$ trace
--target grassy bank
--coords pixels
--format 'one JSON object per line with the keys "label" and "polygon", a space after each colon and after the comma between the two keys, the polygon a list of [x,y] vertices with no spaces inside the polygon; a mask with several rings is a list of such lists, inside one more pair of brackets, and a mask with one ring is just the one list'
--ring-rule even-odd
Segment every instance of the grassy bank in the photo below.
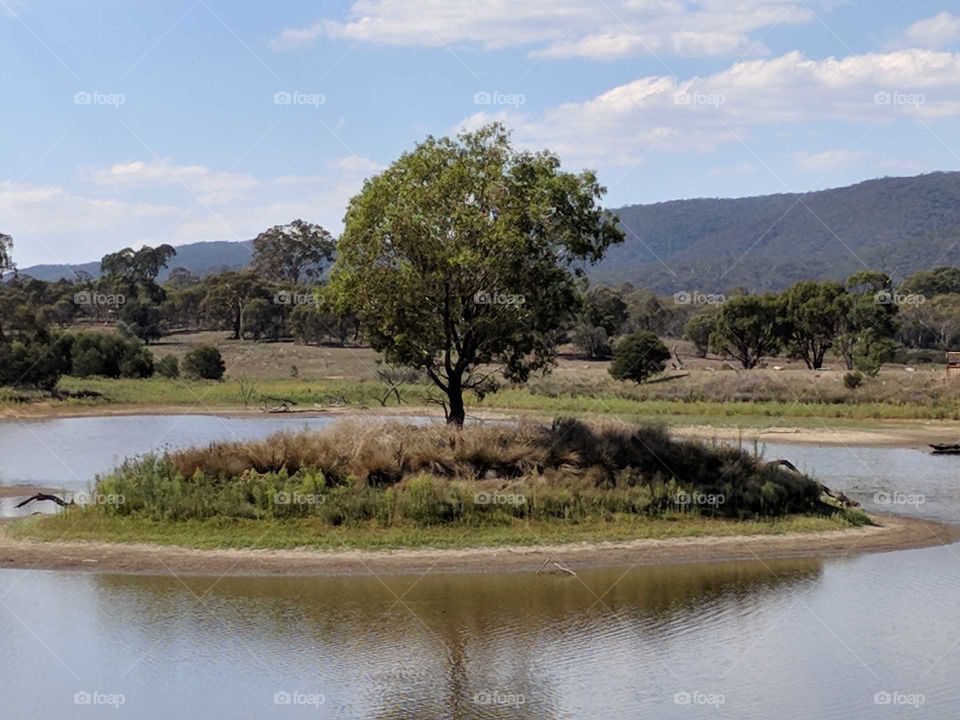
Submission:
{"label": "grassy bank", "polygon": [[712,535],[776,534],[846,528],[869,522],[863,514],[828,503],[821,486],[813,479],[733,447],[672,439],[662,429],[611,422],[589,424],[562,418],[549,425],[528,422],[452,429],[442,425],[419,427],[401,423],[342,423],[319,432],[282,433],[260,441],[220,443],[170,454],[133,459],[97,481],[94,505],[16,524],[12,531],[23,537],[47,540],[100,540],[184,545],[189,547],[316,548],[464,547],[483,545],[518,545]]}
{"label": "grassy bank", "polygon": [[[638,387],[618,386],[614,383],[576,384],[560,379],[535,383],[526,388],[506,388],[483,399],[469,398],[470,411],[520,411],[537,414],[609,415],[635,420],[648,419],[680,424],[764,425],[777,418],[799,425],[823,422],[840,424],[888,420],[960,420],[960,399],[954,396],[953,385],[945,388],[931,380],[916,388],[901,386],[899,377],[871,393],[830,388],[817,394],[810,379],[790,379],[786,385],[736,388],[708,385],[681,392],[681,386],[668,382]],[[65,412],[95,409],[170,407],[205,408],[216,410],[259,409],[272,406],[280,397],[292,401],[295,411],[335,407],[380,408],[385,386],[373,381],[350,379],[303,380],[281,379],[244,382],[229,380],[222,382],[189,381],[154,378],[144,380],[68,378],[61,380],[62,390],[79,396],[54,401],[31,395],[29,405],[12,401],[11,393],[0,390],[0,402],[27,412]],[[411,408],[424,407],[435,393],[426,385],[407,385],[402,391],[403,405]],[[386,406],[397,407],[393,396]],[[753,386],[754,380],[740,380]]]}
{"label": "grassy bank", "polygon": [[53,542],[78,541],[101,541],[166,545],[202,549],[294,549],[338,550],[347,549],[376,550],[425,547],[450,548],[551,545],[578,542],[612,542],[639,539],[663,539],[687,537],[719,537],[818,532],[851,528],[861,524],[847,515],[821,516],[798,515],[768,520],[744,521],[683,515],[657,518],[628,516],[574,523],[514,520],[505,524],[471,527],[429,526],[414,525],[383,527],[376,523],[333,527],[316,518],[296,518],[266,522],[261,520],[223,519],[178,521],[150,519],[138,516],[114,516],[93,510],[74,509],[63,515],[33,518],[8,525],[4,530],[17,538]]}

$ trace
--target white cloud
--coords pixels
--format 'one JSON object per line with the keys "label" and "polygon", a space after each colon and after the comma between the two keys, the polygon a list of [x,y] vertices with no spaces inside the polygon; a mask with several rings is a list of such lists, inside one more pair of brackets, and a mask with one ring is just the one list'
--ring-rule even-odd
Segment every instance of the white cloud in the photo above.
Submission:
{"label": "white cloud", "polygon": [[833,149],[814,153],[803,151],[794,154],[793,158],[798,168],[804,172],[825,174],[850,164],[864,157],[865,153],[844,149]]}
{"label": "white cloud", "polygon": [[96,170],[92,175],[93,182],[102,186],[141,188],[163,186],[184,188],[205,204],[218,205],[236,201],[258,186],[256,179],[248,175],[213,171],[201,165],[180,165],[164,160],[136,161],[115,164],[107,168]]}
{"label": "white cloud", "polygon": [[907,28],[904,37],[906,41],[918,46],[930,48],[946,48],[960,42],[960,16],[945,11],[935,16],[916,22]]}
{"label": "white cloud", "polygon": [[[254,237],[263,229],[299,218],[318,223],[338,233],[348,201],[362,186],[363,179],[381,167],[376,161],[354,155],[330,160],[319,174],[258,179],[251,176],[214,170],[201,165],[137,161],[125,162],[80,173],[78,188],[0,181],[0,228],[14,236],[19,264],[54,263],[94,260],[119,247],[166,242],[174,245],[207,240],[240,240]],[[163,190],[164,203],[155,202],[159,190]]]}
{"label": "white cloud", "polygon": [[521,3],[504,0],[422,0],[414,4],[406,0],[355,0],[345,21],[325,18],[307,26],[285,29],[269,43],[274,50],[289,50],[308,45],[323,37],[386,45],[416,47],[470,46],[488,49],[529,46],[533,57],[582,57],[601,60],[641,55],[698,56],[765,53],[767,48],[750,37],[752,33],[772,25],[793,25],[812,21],[815,15],[799,0],[610,0],[599,4],[590,0],[527,0]]}
{"label": "white cloud", "polygon": [[498,118],[514,128],[518,139],[524,146],[553,149],[569,164],[590,166],[635,164],[650,151],[709,151],[724,143],[737,142],[751,126],[838,119],[857,122],[887,122],[903,117],[929,118],[960,115],[960,54],[915,49],[812,60],[796,51],[776,58],[743,61],[715,74],[682,80],[667,76],[644,77],[616,87],[589,100],[558,105],[536,116],[507,111],[495,114],[479,113],[464,120],[462,127],[473,127]]}

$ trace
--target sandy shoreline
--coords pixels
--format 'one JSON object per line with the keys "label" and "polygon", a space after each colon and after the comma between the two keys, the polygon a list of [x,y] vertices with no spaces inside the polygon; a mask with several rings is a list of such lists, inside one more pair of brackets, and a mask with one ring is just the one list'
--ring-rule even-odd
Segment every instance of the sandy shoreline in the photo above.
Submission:
{"label": "sandy shoreline", "polygon": [[883,552],[948,544],[960,540],[960,528],[920,520],[886,516],[877,519],[881,526],[823,532],[731,537],[701,537],[542,546],[515,546],[457,549],[409,549],[384,551],[234,550],[198,550],[172,546],[91,542],[35,542],[11,538],[0,525],[0,568],[66,570],[123,574],[280,576],[530,572],[556,562],[575,571],[591,568],[766,559],[839,557],[866,552]]}
{"label": "sandy shoreline", "polygon": [[[911,420],[879,420],[859,422],[859,427],[828,426],[806,427],[789,425],[758,428],[733,425],[673,424],[668,427],[675,436],[706,440],[808,444],[831,446],[890,447],[912,447],[926,449],[929,443],[946,442],[960,442],[960,423],[949,421]],[[172,415],[192,415],[247,418],[379,417],[443,417],[436,408],[411,406],[380,408],[346,405],[297,409],[287,413],[268,414],[257,408],[232,407],[214,408],[174,405],[116,405],[104,407],[55,407],[33,405],[0,407],[0,420],[53,420],[79,418]],[[481,420],[508,420],[520,417],[543,420],[544,414],[510,409],[483,410],[474,408],[469,417]],[[649,423],[657,423],[657,418],[650,418]]]}

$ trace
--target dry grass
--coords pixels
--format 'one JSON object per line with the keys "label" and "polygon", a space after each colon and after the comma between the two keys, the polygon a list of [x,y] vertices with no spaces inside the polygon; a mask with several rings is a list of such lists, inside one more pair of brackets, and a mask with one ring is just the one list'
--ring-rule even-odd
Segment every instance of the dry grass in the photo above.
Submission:
{"label": "dry grass", "polygon": [[[427,523],[476,522],[509,516],[533,519],[606,517],[621,513],[653,515],[680,510],[736,517],[772,517],[820,510],[820,488],[813,479],[773,466],[740,449],[672,439],[661,428],[633,426],[613,421],[589,424],[562,418],[549,425],[531,423],[472,426],[459,430],[443,426],[413,426],[401,423],[339,425],[322,431],[278,434],[263,441],[213,444],[206,448],[181,451],[164,458],[149,457],[129,463],[98,483],[101,493],[127,498],[115,511],[122,513],[145,511],[164,518],[288,516],[292,509],[276,506],[275,496],[290,492],[324,496],[316,504],[332,524],[377,519],[387,525],[401,520]],[[503,491],[529,499],[504,508],[477,507],[476,493]],[[703,500],[682,500],[689,495]]]}

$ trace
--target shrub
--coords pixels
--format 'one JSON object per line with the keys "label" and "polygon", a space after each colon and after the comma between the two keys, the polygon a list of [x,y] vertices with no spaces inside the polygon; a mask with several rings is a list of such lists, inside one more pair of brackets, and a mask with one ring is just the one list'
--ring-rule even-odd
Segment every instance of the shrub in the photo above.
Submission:
{"label": "shrub", "polygon": [[858,371],[852,371],[844,374],[843,379],[844,386],[848,389],[854,390],[862,386],[864,381],[864,377],[862,373]]}
{"label": "shrub", "polygon": [[650,377],[663,371],[666,366],[666,362],[671,356],[670,352],[658,337],[652,332],[642,331],[626,337],[619,343],[614,351],[614,357],[609,370],[610,375],[619,380],[632,380],[638,383],[642,383]]}
{"label": "shrub", "polygon": [[190,352],[185,357],[183,363],[183,371],[186,376],[192,379],[200,379],[221,380],[225,372],[225,365],[221,353],[215,348],[211,346],[201,346]]}
{"label": "shrub", "polygon": [[155,365],[155,369],[156,373],[165,378],[173,379],[179,377],[180,371],[178,359],[175,356],[169,355],[160,359]]}
{"label": "shrub", "polygon": [[112,378],[139,378],[152,376],[154,369],[153,355],[138,339],[131,337],[126,338],[106,333],[82,332],[73,336],[70,344],[71,374],[77,377],[102,376]]}
{"label": "shrub", "polygon": [[[550,426],[529,423],[484,427],[468,426],[460,432],[441,425],[418,427],[396,423],[344,425],[326,431],[279,434],[258,442],[226,443],[128,462],[98,482],[99,492],[125,497],[125,502],[104,511],[123,514],[140,513],[159,519],[227,517],[314,517],[330,525],[363,523],[432,525],[446,523],[501,523],[516,519],[608,519],[620,514],[659,515],[680,512],[741,518],[774,516],[819,510],[820,487],[813,479],[766,462],[737,448],[671,439],[663,429],[611,423],[591,425],[563,418]],[[684,497],[723,497],[720,503],[685,502]]]}

